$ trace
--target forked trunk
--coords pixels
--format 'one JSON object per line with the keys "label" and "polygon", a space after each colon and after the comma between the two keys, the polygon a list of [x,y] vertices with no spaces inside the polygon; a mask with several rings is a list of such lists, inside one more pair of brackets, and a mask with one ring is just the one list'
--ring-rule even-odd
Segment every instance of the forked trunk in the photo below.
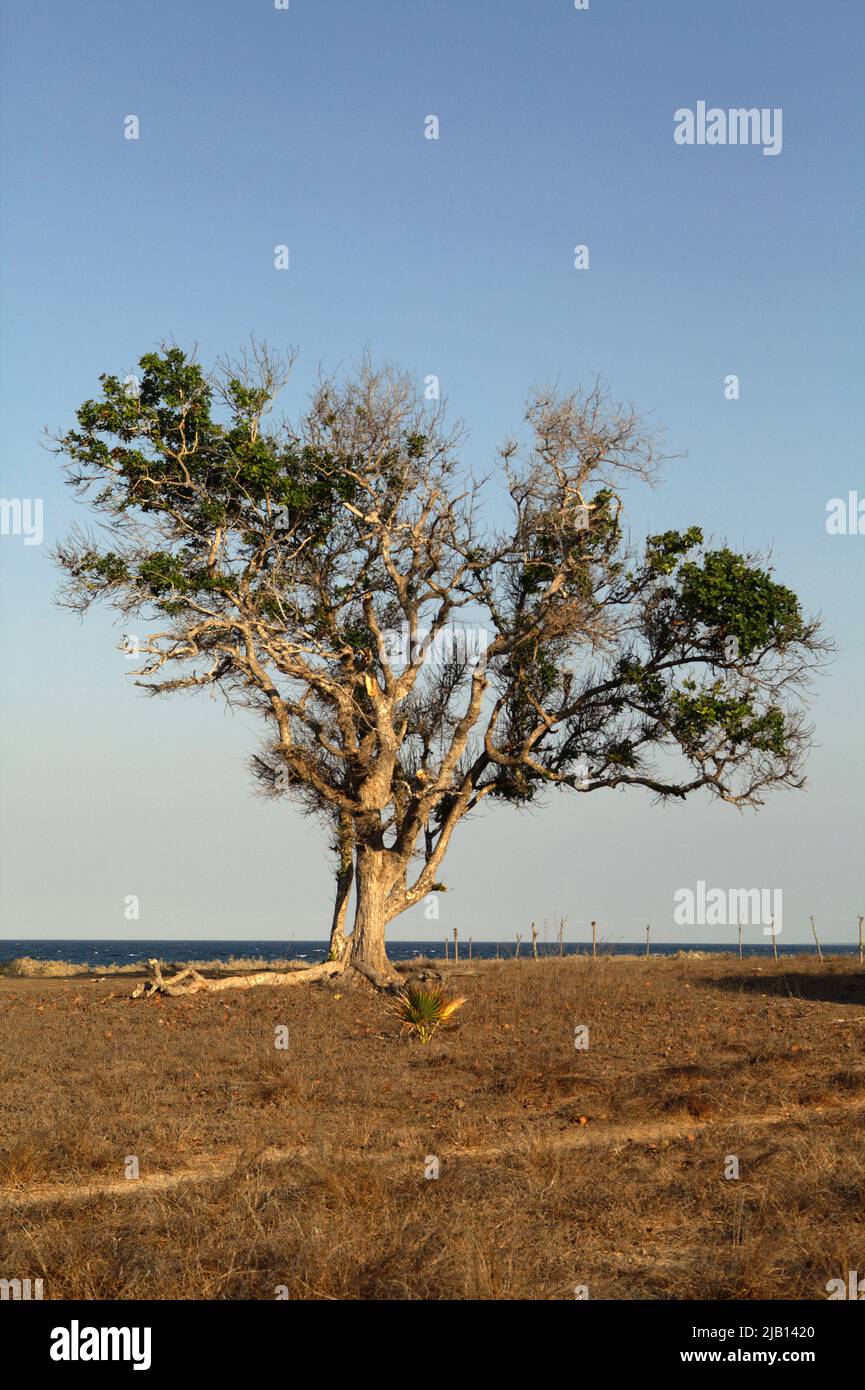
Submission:
{"label": "forked trunk", "polygon": [[345,816],[345,824],[341,823],[337,845],[338,856],[337,885],[337,896],[334,900],[334,914],[331,921],[331,943],[327,953],[327,960],[341,960],[350,941],[345,932],[345,922],[349,907],[349,897],[355,877],[355,859],[352,852],[353,847],[350,835],[350,820]]}
{"label": "forked trunk", "polygon": [[348,903],[353,877],[353,868],[351,867],[346,871],[342,871],[337,875],[336,893],[328,953],[326,957],[327,961],[340,961],[345,953],[349,940],[345,931]]}
{"label": "forked trunk", "polygon": [[380,987],[399,982],[400,978],[388,961],[385,943],[387,882],[385,857],[382,852],[362,847],[358,849],[356,869],[356,910],[348,964]]}

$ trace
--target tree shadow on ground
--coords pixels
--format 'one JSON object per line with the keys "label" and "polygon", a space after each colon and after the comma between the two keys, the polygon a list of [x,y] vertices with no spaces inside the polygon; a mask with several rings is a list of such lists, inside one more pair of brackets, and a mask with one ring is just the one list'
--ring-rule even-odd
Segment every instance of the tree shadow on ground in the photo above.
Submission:
{"label": "tree shadow on ground", "polygon": [[778,996],[853,1005],[865,1005],[865,969],[855,969],[843,972],[811,973],[785,972],[779,969],[777,973],[762,975],[747,974],[722,977],[704,977],[701,983],[709,987],[729,992],[767,996]]}

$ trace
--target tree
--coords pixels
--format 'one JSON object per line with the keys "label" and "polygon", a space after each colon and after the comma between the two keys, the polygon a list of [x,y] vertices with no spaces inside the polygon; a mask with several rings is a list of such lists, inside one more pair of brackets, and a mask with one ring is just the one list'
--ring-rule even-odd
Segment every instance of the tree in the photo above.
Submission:
{"label": "tree", "polygon": [[[255,345],[211,374],[174,345],[141,357],[138,383],[103,375],[100,395],[77,410],[77,426],[56,439],[71,484],[101,518],[102,535],[78,529],[55,550],[65,577],[61,601],[82,612],[99,599],[155,627],[144,643],[137,679],[155,696],[218,687],[229,704],[261,715],[267,735],[252,767],[266,793],[287,796],[330,825],[339,877],[329,973],[350,966],[380,986],[394,980],[384,944],[387,924],[441,887],[439,871],[457,825],[484,802],[528,805],[558,786],[584,795],[621,787],[644,787],[662,801],[702,791],[739,807],[758,806],[772,787],[799,787],[810,736],[800,698],[827,644],[764,560],[705,545],[699,527],[650,535],[639,548],[625,540],[622,486],[653,477],[659,462],[657,438],[598,384],[587,392],[537,391],[526,410],[527,443],[507,442],[494,478],[474,482],[459,463],[462,432],[446,427],[443,403],[428,404],[407,375],[364,362],[345,379],[322,378],[296,427],[268,414],[292,364]],[[498,532],[482,520],[487,502],[507,504],[508,522]],[[353,933],[342,951],[342,924],[353,878],[356,895]]]}

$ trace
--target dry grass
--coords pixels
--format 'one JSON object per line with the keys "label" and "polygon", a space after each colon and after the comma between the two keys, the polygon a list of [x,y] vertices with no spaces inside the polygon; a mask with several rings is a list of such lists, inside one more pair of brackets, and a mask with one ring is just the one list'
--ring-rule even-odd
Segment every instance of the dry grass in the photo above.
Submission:
{"label": "dry grass", "polygon": [[[127,980],[0,980],[0,1176],[6,1234],[0,1237],[0,1276],[43,1276],[49,1298],[272,1298],[282,1285],[292,1298],[570,1298],[577,1284],[588,1284],[592,1298],[821,1298],[828,1279],[865,1266],[862,1203],[865,1192],[865,974],[853,961],[761,963],[717,959],[604,960],[484,963],[449,987],[468,998],[457,1027],[440,1031],[426,1047],[403,1040],[383,1001],[371,991],[326,986],[132,1002]],[[194,1170],[195,1180],[147,1191],[150,1176]],[[141,1184],[123,1183],[124,1157],[139,1157]],[[113,1183],[124,1190],[80,1199],[79,1188]],[[740,1181],[724,1180],[725,1157],[739,1156]],[[440,1178],[424,1179],[424,1156],[439,1156]],[[573,1048],[577,1024],[589,1026],[589,1051]],[[289,1027],[288,1051],[273,1046],[278,1024]]]}
{"label": "dry grass", "polygon": [[[52,960],[41,960],[25,956],[0,962],[0,977],[23,978],[66,978],[83,976],[98,979],[114,975],[127,975],[140,976],[146,969],[146,961],[133,962],[120,965],[112,963],[97,966]],[[296,961],[230,957],[225,960],[186,961],[182,964],[213,975],[270,970],[303,969],[303,964]],[[170,973],[181,964],[162,960],[161,965]]]}

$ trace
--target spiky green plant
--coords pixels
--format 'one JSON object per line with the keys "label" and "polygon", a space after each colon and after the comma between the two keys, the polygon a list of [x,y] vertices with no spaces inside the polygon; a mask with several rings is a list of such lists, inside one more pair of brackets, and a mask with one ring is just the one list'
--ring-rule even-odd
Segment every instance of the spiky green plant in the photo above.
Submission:
{"label": "spiky green plant", "polygon": [[399,991],[394,1000],[392,1011],[405,1029],[416,1035],[421,1043],[429,1042],[437,1028],[449,1019],[465,1002],[464,997],[446,1000],[440,988],[424,988],[409,985]]}

